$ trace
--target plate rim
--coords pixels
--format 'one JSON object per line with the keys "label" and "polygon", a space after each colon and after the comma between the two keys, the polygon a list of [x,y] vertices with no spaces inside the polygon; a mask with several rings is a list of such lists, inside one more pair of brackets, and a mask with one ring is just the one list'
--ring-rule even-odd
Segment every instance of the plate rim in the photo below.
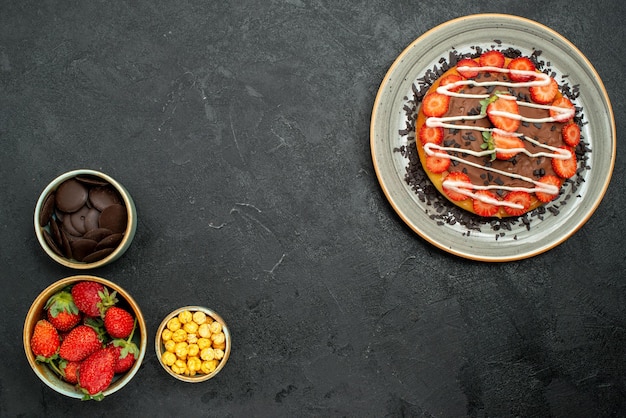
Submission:
{"label": "plate rim", "polygon": [[[448,253],[464,258],[478,261],[495,262],[506,262],[529,258],[545,252],[559,245],[568,239],[580,229],[590,218],[603,200],[609,186],[614,169],[616,156],[616,129],[613,109],[606,88],[596,69],[586,56],[570,41],[558,32],[540,23],[530,19],[514,15],[497,13],[479,13],[455,18],[442,23],[426,31],[406,46],[394,60],[386,72],[379,86],[374,102],[370,122],[370,149],[375,172],[380,186],[386,198],[396,213],[406,225],[426,241]],[[410,54],[412,49],[418,44],[425,41],[435,33],[464,21],[482,19],[486,18],[497,20],[502,24],[509,22],[530,26],[547,33],[554,38],[565,44],[576,57],[582,61],[586,70],[590,72],[599,86],[599,93],[607,108],[611,134],[610,139],[611,156],[606,179],[602,181],[600,190],[596,198],[568,231],[556,239],[524,252],[498,256],[491,256],[451,247],[440,242],[435,238],[421,230],[403,211],[393,197],[381,172],[380,163],[377,158],[377,143],[376,127],[379,117],[379,113],[386,89],[401,62]],[[442,57],[450,49],[441,51]]]}

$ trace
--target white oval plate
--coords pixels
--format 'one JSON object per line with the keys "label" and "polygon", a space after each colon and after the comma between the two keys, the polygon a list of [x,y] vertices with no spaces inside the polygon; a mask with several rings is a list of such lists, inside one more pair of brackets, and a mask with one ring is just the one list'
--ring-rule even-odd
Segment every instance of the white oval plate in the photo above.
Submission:
{"label": "white oval plate", "polygon": [[[605,87],[591,63],[573,44],[556,32],[536,22],[515,16],[496,14],[479,14],[454,19],[429,30],[408,46],[392,64],[381,84],[373,108],[370,133],[370,144],[375,170],[382,189],[394,209],[405,223],[419,235],[432,244],[450,253],[469,259],[494,262],[510,261],[531,257],[555,247],[570,237],[588,220],[600,203],[609,184],[614,167],[616,148],[616,133],[613,113]],[[541,51],[539,59],[549,63],[549,69],[557,74],[557,82],[565,77],[570,86],[580,86],[580,95],[574,103],[583,108],[583,120],[582,135],[589,148],[587,164],[590,168],[581,173],[583,181],[567,202],[550,202],[559,208],[556,216],[550,211],[533,218],[530,229],[520,221],[504,233],[491,229],[488,224],[479,231],[471,230],[459,223],[451,224],[433,216],[433,206],[419,199],[418,195],[405,180],[408,159],[398,150],[410,142],[412,138],[399,132],[406,128],[407,118],[405,109],[408,99],[413,98],[413,84],[430,69],[440,66],[440,59],[447,58],[452,50],[462,53],[473,53],[476,45],[484,50],[496,46],[500,49],[512,47],[529,57],[536,49]],[[444,211],[455,206],[442,197]]]}

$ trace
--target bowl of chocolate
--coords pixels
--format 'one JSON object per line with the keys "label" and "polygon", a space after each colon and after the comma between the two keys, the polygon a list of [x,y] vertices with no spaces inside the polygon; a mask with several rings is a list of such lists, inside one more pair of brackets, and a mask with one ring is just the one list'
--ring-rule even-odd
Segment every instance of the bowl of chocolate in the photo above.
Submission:
{"label": "bowl of chocolate", "polygon": [[79,169],[62,174],[52,181],[42,192],[35,207],[34,220],[35,232],[40,245],[51,258],[64,266],[76,269],[91,269],[111,263],[120,257],[129,247],[135,235],[137,220],[136,208],[128,191],[118,182],[106,174],[88,169]]}

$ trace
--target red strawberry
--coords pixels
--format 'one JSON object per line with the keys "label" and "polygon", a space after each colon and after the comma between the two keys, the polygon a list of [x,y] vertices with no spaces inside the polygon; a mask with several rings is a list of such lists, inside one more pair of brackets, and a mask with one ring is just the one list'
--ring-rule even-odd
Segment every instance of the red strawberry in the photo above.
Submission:
{"label": "red strawberry", "polygon": [[120,339],[115,339],[109,343],[107,347],[115,353],[115,358],[116,360],[114,368],[115,373],[123,373],[127,371],[132,367],[139,356],[139,350],[136,344],[132,341],[134,332],[136,328],[136,322],[135,322],[129,336],[126,340]]}
{"label": "red strawberry", "polygon": [[81,312],[85,313],[87,316],[94,317],[100,316],[102,312],[106,307],[111,306],[117,301],[115,297],[116,292],[109,294],[108,289],[103,285],[97,282],[87,281],[76,283],[72,288],[71,293],[75,304]]}
{"label": "red strawberry", "polygon": [[[515,100],[498,97],[496,100],[488,104],[486,111],[490,121],[495,127],[508,132],[515,132],[519,126],[520,120],[515,117],[519,115],[519,109]],[[493,114],[496,112],[504,112],[507,114],[503,115]],[[505,115],[510,113],[511,116]]]}
{"label": "red strawberry", "polygon": [[475,194],[473,201],[473,209],[476,214],[483,217],[489,217],[493,216],[498,212],[499,208],[497,205],[487,202],[482,201],[478,197],[489,199],[498,200],[495,194],[487,190],[478,190]]}
{"label": "red strawberry", "polygon": [[426,155],[426,169],[431,172],[437,174],[441,173],[445,171],[449,168],[450,164],[450,160],[448,157],[436,155]]}
{"label": "red strawberry", "polygon": [[439,127],[429,127],[425,124],[423,124],[419,132],[419,138],[423,144],[429,143],[440,144],[443,140],[444,133],[443,128]]}
{"label": "red strawberry", "polygon": [[504,206],[505,211],[508,215],[513,216],[518,216],[523,214],[527,212],[529,208],[531,203],[531,199],[530,194],[524,191],[511,191],[506,195],[504,200],[507,202],[516,204],[522,206],[522,208],[515,208],[507,206]]}
{"label": "red strawberry", "polygon": [[132,342],[119,339],[113,341],[107,346],[115,355],[114,373],[124,373],[130,369],[134,364],[139,354],[139,348]]}
{"label": "red strawberry", "polygon": [[575,122],[571,122],[564,125],[562,129],[562,137],[564,142],[568,145],[572,147],[577,146],[580,141],[580,128]]}
{"label": "red strawberry", "polygon": [[531,98],[535,103],[542,104],[548,104],[552,102],[555,98],[558,92],[558,86],[557,81],[550,77],[550,83],[544,86],[531,86],[529,89]]}
{"label": "red strawberry", "polygon": [[503,68],[505,63],[505,58],[503,54],[499,51],[495,50],[491,50],[485,52],[480,55],[479,62],[480,66],[488,67],[494,67]]}
{"label": "red strawberry", "polygon": [[[562,180],[558,177],[553,175],[546,175],[539,179],[538,181],[546,184],[556,186],[560,188],[562,184]],[[544,203],[547,203],[555,198],[559,195],[558,191],[556,194],[550,194],[543,192],[534,192],[538,200]]]}
{"label": "red strawberry", "polygon": [[[450,74],[445,76],[440,80],[440,82],[439,86],[445,86],[459,82],[465,80],[460,75],[454,74]],[[459,91],[463,86],[464,85],[456,85],[458,86],[448,88],[448,91],[455,92]]]}
{"label": "red strawberry", "polygon": [[128,353],[124,356],[122,354],[122,348],[120,347],[110,346],[109,349],[113,352],[115,356],[114,373],[118,374],[119,373],[124,373],[130,369],[135,364],[136,358],[134,354]]}
{"label": "red strawberry", "polygon": [[530,59],[526,57],[518,57],[510,61],[507,67],[510,70],[512,70],[509,75],[510,80],[516,82],[525,82],[529,81],[535,77],[530,75],[516,73],[515,71],[536,71],[536,67]]}
{"label": "red strawberry", "polygon": [[129,336],[134,327],[134,317],[129,312],[122,308],[116,306],[112,306],[106,311],[104,319],[104,325],[109,335],[113,338],[125,338]]}
{"label": "red strawberry", "polygon": [[508,160],[512,158],[521,151],[505,151],[508,150],[521,149],[525,148],[523,140],[517,136],[512,136],[501,134],[496,132],[492,132],[492,138],[496,151],[496,158],[502,160]]}
{"label": "red strawberry", "polygon": [[61,367],[63,374],[63,379],[67,382],[71,384],[78,384],[78,375],[81,362],[75,362],[71,361],[69,362],[65,362]]}
{"label": "red strawberry", "polygon": [[36,323],[31,340],[31,349],[39,361],[47,361],[56,354],[60,346],[60,340],[58,332],[54,326],[45,319],[41,319]]}
{"label": "red strawberry", "polygon": [[457,61],[457,71],[463,78],[468,79],[472,79],[478,76],[479,71],[468,69],[461,70],[459,67],[480,67],[479,63],[472,59],[467,58]]}
{"label": "red strawberry", "polygon": [[422,110],[424,114],[428,117],[440,117],[444,115],[448,110],[449,103],[450,97],[446,95],[434,92],[425,96],[422,102]]}
{"label": "red strawberry", "polygon": [[553,117],[555,121],[560,122],[567,122],[573,118],[575,114],[575,107],[571,101],[567,97],[561,96],[553,101],[552,106],[563,108],[568,110],[568,112],[561,112],[551,109],[550,110],[550,116]]}
{"label": "red strawberry", "polygon": [[70,361],[81,361],[94,352],[99,349],[102,345],[101,341],[96,331],[92,328],[86,325],[78,325],[77,327],[71,330],[61,344],[59,354],[61,358]]}
{"label": "red strawberry", "polygon": [[577,162],[575,153],[566,147],[561,147],[562,150],[566,150],[570,152],[572,158],[564,159],[552,158],[552,167],[558,176],[562,178],[567,178],[571,177],[576,173],[577,169]]}
{"label": "red strawberry", "polygon": [[111,350],[103,348],[94,352],[81,363],[80,368],[80,372],[78,376],[78,383],[87,395],[86,398],[101,400],[103,397],[102,392],[108,388],[112,381],[114,374],[115,355]]}
{"label": "red strawberry", "polygon": [[74,303],[71,293],[65,291],[61,291],[49,298],[44,307],[47,311],[47,317],[50,323],[59,331],[63,332],[68,331],[78,324],[81,320],[81,316],[78,309]]}
{"label": "red strawberry", "polygon": [[[446,187],[446,182],[450,181],[459,182],[466,182],[468,185],[468,193],[471,186],[471,182],[469,178],[465,173],[461,172],[450,172],[444,179],[442,186],[443,190],[450,199],[454,201],[460,201],[468,199],[468,195],[462,193],[453,189],[450,187]],[[459,185],[454,187],[460,187]]]}
{"label": "red strawberry", "polygon": [[55,328],[61,332],[65,332],[70,330],[80,322],[82,318],[81,314],[75,313],[77,314],[64,311],[58,312],[55,317],[49,310],[47,316],[48,320],[52,323]]}

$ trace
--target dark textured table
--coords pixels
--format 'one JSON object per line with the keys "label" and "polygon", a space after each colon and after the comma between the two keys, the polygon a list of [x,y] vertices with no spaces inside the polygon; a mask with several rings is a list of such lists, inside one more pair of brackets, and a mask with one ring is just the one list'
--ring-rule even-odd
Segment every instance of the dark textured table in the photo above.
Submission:
{"label": "dark textured table", "polygon": [[[624,149],[619,142],[623,131],[626,3],[619,1],[431,2],[403,1],[184,1],[80,2],[8,0],[0,4],[1,253],[2,257],[0,417],[84,416],[302,416],[581,417],[626,415],[626,334]],[[440,251],[410,230],[396,215],[379,187],[370,155],[369,122],[378,85],[395,57],[419,35],[450,18],[484,12],[508,13],[533,19],[563,34],[585,54],[603,79],[615,112],[618,140],[615,172],[603,202],[580,231],[551,251],[523,261],[491,264],[466,260]],[[22,325],[31,301],[51,282],[78,273],[52,262],[37,244],[31,219],[38,194],[55,176],[78,167],[103,171],[125,185],[135,200],[140,220],[131,249],[117,263],[89,272],[116,282],[130,292],[141,306],[151,334],[142,368],[125,388],[101,402],[83,402],[58,395],[43,384],[29,368],[22,346]],[[152,348],[156,329],[165,313],[189,303],[209,306],[224,316],[233,334],[233,354],[217,378],[197,385],[175,381],[161,369]]]}

